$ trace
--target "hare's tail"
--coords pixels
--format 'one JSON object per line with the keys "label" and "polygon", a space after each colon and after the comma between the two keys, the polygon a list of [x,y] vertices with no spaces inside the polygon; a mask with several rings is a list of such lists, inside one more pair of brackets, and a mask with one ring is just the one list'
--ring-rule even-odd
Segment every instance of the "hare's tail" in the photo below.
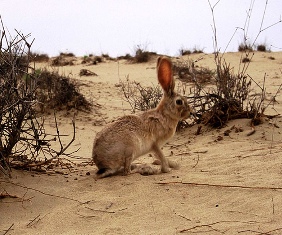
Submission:
{"label": "hare's tail", "polygon": [[115,169],[102,168],[100,169],[96,172],[97,179],[98,178],[102,178],[113,175],[114,174],[118,171]]}

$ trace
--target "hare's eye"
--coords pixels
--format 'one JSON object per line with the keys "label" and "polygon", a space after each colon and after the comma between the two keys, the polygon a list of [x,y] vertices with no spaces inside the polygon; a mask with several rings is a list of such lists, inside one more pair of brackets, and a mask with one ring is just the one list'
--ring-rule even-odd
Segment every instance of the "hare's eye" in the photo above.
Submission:
{"label": "hare's eye", "polygon": [[176,102],[177,105],[183,105],[183,103],[182,99],[177,99]]}

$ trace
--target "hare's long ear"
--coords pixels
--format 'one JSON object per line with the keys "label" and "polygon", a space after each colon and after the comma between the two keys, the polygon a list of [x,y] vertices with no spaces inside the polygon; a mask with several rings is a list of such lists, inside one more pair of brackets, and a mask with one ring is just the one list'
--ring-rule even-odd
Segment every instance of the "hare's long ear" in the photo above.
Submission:
{"label": "hare's long ear", "polygon": [[173,78],[172,64],[170,60],[170,59],[163,57],[159,57],[157,63],[157,70],[158,80],[166,94],[168,95],[172,95],[174,91],[174,88],[175,84]]}

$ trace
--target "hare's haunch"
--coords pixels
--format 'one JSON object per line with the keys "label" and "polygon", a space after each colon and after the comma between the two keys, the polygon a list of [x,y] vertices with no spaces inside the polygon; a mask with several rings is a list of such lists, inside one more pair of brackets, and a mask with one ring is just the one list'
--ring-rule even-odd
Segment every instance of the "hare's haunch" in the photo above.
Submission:
{"label": "hare's haunch", "polygon": [[132,169],[131,163],[137,158],[149,152],[153,152],[161,166],[161,172],[169,172],[171,168],[177,168],[178,164],[167,160],[161,150],[161,147],[174,135],[178,122],[190,116],[190,109],[185,98],[174,91],[175,84],[173,78],[172,63],[167,57],[159,57],[157,64],[157,70],[158,80],[163,90],[163,96],[160,102],[156,108],[145,112],[139,115],[131,115],[125,116],[108,125],[100,132],[96,136],[93,146],[92,156],[95,163],[98,168],[97,177],[100,178],[112,175],[122,170],[125,175],[134,172],[138,172],[142,174],[156,174],[156,171],[148,166],[136,167]]}

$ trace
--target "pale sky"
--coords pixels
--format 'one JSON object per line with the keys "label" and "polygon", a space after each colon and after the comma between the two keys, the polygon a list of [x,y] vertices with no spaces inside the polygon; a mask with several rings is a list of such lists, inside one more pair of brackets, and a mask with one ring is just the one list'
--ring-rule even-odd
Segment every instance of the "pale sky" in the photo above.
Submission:
{"label": "pale sky", "polygon": [[[50,56],[54,56],[62,52],[72,52],[78,56],[106,53],[113,57],[124,55],[128,53],[133,54],[134,48],[138,45],[150,51],[154,51],[161,54],[178,55],[181,48],[190,49],[196,47],[207,52],[213,52],[213,45],[212,16],[208,0],[84,0],[0,0],[0,14],[5,25],[11,34],[15,35],[15,28],[25,34],[31,33],[31,39],[36,38],[31,51],[42,53],[46,53]],[[248,32],[248,36],[251,41],[255,39],[259,31],[266,2],[265,0],[221,0],[214,9],[219,47],[224,50],[235,31],[236,27],[244,27],[249,7],[253,4]],[[265,43],[270,46],[272,51],[282,50],[282,22],[262,32],[256,43]],[[266,11],[262,28],[263,29],[281,20],[282,10],[282,0],[268,0]],[[243,40],[243,31],[238,29],[227,51],[237,51],[238,46]],[[211,4],[215,4],[218,0],[210,0]]]}

